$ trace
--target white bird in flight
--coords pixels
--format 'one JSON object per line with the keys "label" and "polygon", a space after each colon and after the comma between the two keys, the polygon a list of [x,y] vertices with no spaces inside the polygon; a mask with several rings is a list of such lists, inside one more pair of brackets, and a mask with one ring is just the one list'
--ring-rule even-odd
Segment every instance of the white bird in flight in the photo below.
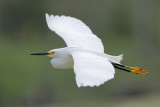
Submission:
{"label": "white bird in flight", "polygon": [[80,20],[73,17],[67,16],[62,15],[62,16],[55,15],[50,15],[46,14],[46,18],[47,24],[50,30],[55,32],[57,34],[64,40],[67,45],[65,48],[53,49],[47,52],[43,53],[34,53],[30,55],[45,55],[53,58],[50,62],[54,68],[63,69],[69,69],[73,68],[76,76],[76,82],[78,87],[84,87],[88,86],[92,87],[95,86],[99,86],[109,80],[114,79],[115,69],[116,68],[137,74],[145,75],[148,73],[145,71],[138,67],[130,67],[120,64],[123,55],[116,56],[112,56],[104,53],[104,49],[102,41],[96,35],[92,33],[91,29],[84,23]]}

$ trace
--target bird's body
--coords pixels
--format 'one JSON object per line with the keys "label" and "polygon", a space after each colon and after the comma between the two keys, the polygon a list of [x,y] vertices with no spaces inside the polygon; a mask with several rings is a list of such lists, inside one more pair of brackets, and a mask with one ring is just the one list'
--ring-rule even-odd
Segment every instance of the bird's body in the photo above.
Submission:
{"label": "bird's body", "polygon": [[[113,74],[115,73],[114,68],[111,63],[113,62],[115,63],[119,63],[122,59],[122,55],[116,56],[112,56],[104,53],[96,52],[96,51],[83,48],[79,47],[66,47],[64,48],[54,49],[48,52],[54,52],[54,55],[49,55],[49,57],[52,57],[51,63],[54,68],[63,69],[71,69],[73,68],[76,74],[77,79],[76,77],[77,84],[79,87],[82,86],[87,86],[89,85],[85,82],[89,83],[90,82],[89,86],[98,86],[106,81],[103,80],[108,80],[113,78],[114,76]],[[110,72],[106,72],[109,68]],[[92,69],[90,68],[94,69],[90,72],[87,72],[91,70]],[[94,80],[98,82],[95,84]],[[90,81],[87,82],[87,80],[90,80]],[[94,72],[92,71],[97,70]],[[76,61],[76,62],[73,61],[77,60]],[[85,68],[85,70],[82,69]],[[87,76],[89,77],[84,77]],[[81,79],[82,78],[83,78],[85,79]],[[77,74],[78,72],[78,76]],[[83,80],[83,82],[81,81]],[[93,80],[93,84],[92,82]],[[82,73],[84,74],[81,74]],[[90,79],[89,78],[90,76]]]}
{"label": "bird's body", "polygon": [[97,52],[92,50],[84,49],[86,48],[76,47],[66,47],[64,48],[54,49],[50,51],[54,51],[55,52],[53,57],[53,55],[48,55],[48,56],[53,58],[53,60],[51,60],[51,63],[54,68],[63,69],[69,69],[73,68],[74,64],[74,59],[73,61],[72,53],[80,52],[85,53],[93,54],[98,56],[101,57],[105,58],[107,60],[112,63],[120,63],[121,59],[122,61],[122,56],[124,55],[114,56],[103,53]]}
{"label": "bird's body", "polygon": [[[67,45],[65,48],[53,49],[46,53],[35,53],[31,55],[46,55],[53,58],[51,61],[51,63],[54,68],[63,69],[68,69],[73,68],[76,75],[76,82],[78,86],[78,87],[85,86],[89,86],[93,87],[94,86],[98,86],[111,79],[114,78],[115,71],[114,67],[119,69],[128,70],[128,72],[132,72],[131,70],[132,70],[131,68],[124,68],[128,66],[124,66],[119,63],[122,59],[123,55],[115,56],[109,55],[104,53],[104,49],[103,44],[99,38],[95,35],[92,32],[88,26],[78,19],[68,16],[55,16],[46,14],[46,20],[49,28],[56,33],[62,38],[63,38]],[[133,71],[134,74],[143,70],[137,69],[136,68],[136,72],[134,68]]]}

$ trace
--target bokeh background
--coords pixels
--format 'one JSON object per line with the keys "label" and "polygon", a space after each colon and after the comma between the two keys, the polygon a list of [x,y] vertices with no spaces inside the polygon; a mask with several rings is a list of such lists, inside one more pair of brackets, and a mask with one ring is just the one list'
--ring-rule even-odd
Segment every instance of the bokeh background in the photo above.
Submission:
{"label": "bokeh background", "polygon": [[[160,0],[0,0],[0,107],[107,107],[160,107],[160,71],[158,67],[160,63]],[[29,53],[40,52],[45,52],[51,49],[64,47],[66,46],[63,40],[54,33],[48,29],[45,18],[45,13],[57,15],[66,15],[75,17],[82,20],[84,22],[92,29],[93,33],[103,40],[106,53],[114,55],[124,54],[123,64],[133,66],[140,66],[149,72],[148,76],[143,76],[129,73],[118,70],[117,71],[114,79],[99,87],[89,88],[91,87],[79,88],[76,86],[75,77],[73,70],[66,70],[54,69],[49,62],[51,58],[40,56],[30,56]]]}

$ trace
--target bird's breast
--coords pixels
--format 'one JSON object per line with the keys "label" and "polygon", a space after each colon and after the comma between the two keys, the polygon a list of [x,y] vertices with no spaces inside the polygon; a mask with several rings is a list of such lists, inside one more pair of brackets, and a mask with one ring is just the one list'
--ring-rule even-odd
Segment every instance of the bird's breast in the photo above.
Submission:
{"label": "bird's breast", "polygon": [[74,65],[73,59],[71,55],[65,55],[65,56],[54,58],[51,60],[51,63],[54,68],[63,69],[69,69],[73,68],[73,63]]}

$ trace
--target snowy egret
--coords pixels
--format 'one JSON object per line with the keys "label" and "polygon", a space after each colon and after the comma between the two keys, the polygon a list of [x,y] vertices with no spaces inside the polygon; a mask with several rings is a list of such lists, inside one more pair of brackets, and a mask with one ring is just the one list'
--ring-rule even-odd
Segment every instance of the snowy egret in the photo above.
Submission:
{"label": "snowy egret", "polygon": [[112,56],[104,53],[104,48],[102,43],[100,39],[94,34],[92,32],[88,26],[80,20],[73,17],[67,16],[62,15],[62,16],[55,15],[50,15],[46,14],[46,18],[47,24],[50,30],[54,31],[57,34],[64,40],[67,45],[65,48],[53,49],[45,53],[34,53],[30,55],[45,55],[53,58],[51,61],[51,63],[54,68],[63,69],[68,69],[73,68],[76,75],[76,82],[78,87],[84,86],[82,87],[88,86],[92,87],[95,86],[99,86],[109,80],[113,78],[114,78],[115,70],[114,68],[116,68],[133,73],[138,74],[145,75],[148,73],[145,71],[138,67],[131,67],[120,64],[120,62],[122,59],[123,55],[116,56]]}

